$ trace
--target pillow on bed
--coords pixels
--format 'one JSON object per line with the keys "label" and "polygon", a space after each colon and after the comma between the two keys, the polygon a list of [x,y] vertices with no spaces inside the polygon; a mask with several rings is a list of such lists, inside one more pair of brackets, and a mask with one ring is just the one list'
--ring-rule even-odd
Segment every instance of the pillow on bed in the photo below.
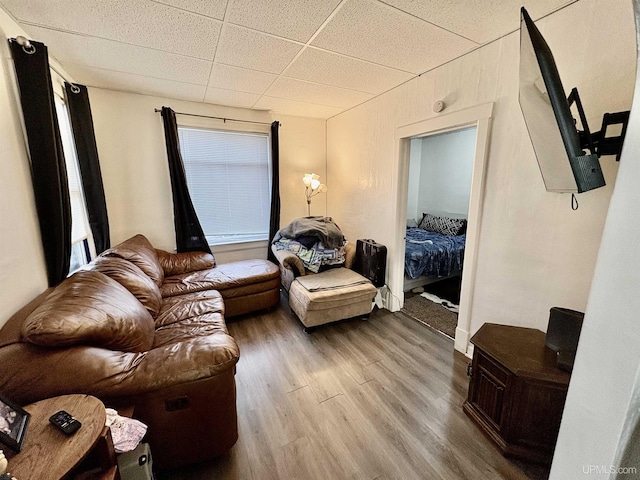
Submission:
{"label": "pillow on bed", "polygon": [[442,234],[443,235],[448,235],[455,236],[460,235],[466,232],[466,226],[467,222],[466,219],[457,219],[446,217],[440,217],[425,213],[418,227],[424,230]]}
{"label": "pillow on bed", "polygon": [[415,219],[407,219],[406,222],[406,227],[409,228],[417,228],[418,226],[418,224]]}

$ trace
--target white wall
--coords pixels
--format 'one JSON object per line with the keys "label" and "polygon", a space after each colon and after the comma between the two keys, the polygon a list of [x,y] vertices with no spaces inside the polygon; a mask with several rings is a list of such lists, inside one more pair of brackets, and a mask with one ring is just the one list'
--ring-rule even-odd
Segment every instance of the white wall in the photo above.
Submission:
{"label": "white wall", "polygon": [[[372,238],[387,246],[391,259],[402,245],[395,244],[395,234],[389,226],[396,224],[396,207],[392,194],[397,181],[398,157],[394,135],[399,127],[437,116],[431,108],[435,101],[444,100],[447,106],[443,114],[490,102],[494,105],[478,250],[477,273],[472,303],[470,333],[474,333],[485,321],[546,329],[549,307],[560,306],[584,311],[588,295],[605,218],[618,166],[612,158],[601,159],[607,186],[579,196],[580,208],[575,212],[570,209],[570,196],[546,192],[518,104],[519,33],[515,32],[432,71],[360,106],[330,119],[327,124],[327,169],[332,188],[328,197],[328,210],[339,219],[348,238]],[[594,130],[599,128],[602,112],[629,109],[635,78],[635,54],[634,27],[630,2],[614,0],[581,0],[539,21],[538,26],[551,46],[567,89],[577,84]],[[388,264],[387,279],[396,265]],[[398,298],[403,292],[391,292]]]}
{"label": "white wall", "polygon": [[[634,430],[638,428],[633,422],[638,420],[638,397],[634,397],[640,364],[640,269],[640,251],[638,244],[640,225],[637,221],[640,193],[637,183],[640,176],[640,160],[637,153],[640,149],[640,85],[636,84],[635,99],[615,189],[612,196],[585,316],[551,472],[551,480],[587,478],[597,480],[612,478],[639,478],[640,464],[618,464]],[[609,476],[610,466],[636,468],[636,474]],[[640,11],[640,5],[635,0],[636,16]]]}
{"label": "white wall", "polygon": [[406,215],[407,219],[412,219],[418,222],[422,219],[422,214],[419,207],[420,185],[420,173],[422,161],[422,147],[423,143],[421,138],[410,139],[409,160],[408,187],[407,196],[407,211]]}
{"label": "white wall", "polygon": [[[320,180],[327,185],[329,195],[333,187],[331,183],[327,183],[326,170],[326,120],[318,119],[284,116],[277,116],[282,123],[280,130],[280,178],[281,200],[281,226],[285,226],[296,218],[307,216],[307,206],[302,179],[305,173],[315,173],[321,176]],[[312,198],[311,209],[311,215],[332,215],[327,210],[327,194],[319,194]]]}
{"label": "white wall", "polygon": [[419,217],[424,213],[428,213],[456,218],[467,218],[470,196],[471,181],[475,156],[476,127],[449,132],[425,137],[422,139],[420,179],[420,190],[418,202]]}
{"label": "white wall", "polygon": [[2,167],[0,178],[0,325],[4,324],[9,317],[27,302],[47,288],[47,278],[30,173],[30,164],[22,128],[21,113],[13,64],[8,44],[4,39],[26,34],[0,8],[0,32],[3,38],[0,47],[1,62],[0,67],[0,146]]}

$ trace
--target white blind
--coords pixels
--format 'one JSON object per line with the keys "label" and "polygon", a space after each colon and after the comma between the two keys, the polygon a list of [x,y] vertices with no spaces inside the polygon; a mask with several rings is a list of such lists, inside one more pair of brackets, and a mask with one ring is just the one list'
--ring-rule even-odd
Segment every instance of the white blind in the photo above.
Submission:
{"label": "white blind", "polygon": [[268,239],[270,207],[269,146],[269,134],[229,132],[185,127],[179,127],[179,140],[190,194],[200,222],[210,245],[251,241]]}
{"label": "white blind", "polygon": [[55,99],[56,108],[66,165],[68,178],[70,199],[72,214],[72,244],[82,240],[88,237],[89,231],[85,205],[74,142],[67,112],[66,104],[56,96]]}

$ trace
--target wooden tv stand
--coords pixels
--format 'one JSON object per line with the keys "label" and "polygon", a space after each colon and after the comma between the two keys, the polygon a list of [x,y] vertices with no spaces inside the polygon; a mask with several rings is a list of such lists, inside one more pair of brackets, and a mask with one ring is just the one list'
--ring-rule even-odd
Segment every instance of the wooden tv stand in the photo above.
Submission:
{"label": "wooden tv stand", "polygon": [[550,463],[552,459],[568,389],[570,374],[556,367],[556,353],[545,346],[545,334],[538,330],[526,328],[485,323],[471,339],[474,346],[473,360],[470,366],[470,382],[467,402],[463,405],[464,412],[493,440],[504,455],[541,463]]}

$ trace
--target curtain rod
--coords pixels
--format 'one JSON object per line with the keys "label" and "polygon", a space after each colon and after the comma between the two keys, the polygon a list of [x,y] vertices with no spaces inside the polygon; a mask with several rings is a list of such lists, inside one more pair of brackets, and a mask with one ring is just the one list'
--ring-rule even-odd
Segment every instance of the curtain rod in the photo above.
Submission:
{"label": "curtain rod", "polygon": [[[198,117],[215,119],[219,119],[225,121],[223,122],[229,121],[247,123],[267,125],[271,125],[271,123],[267,122],[251,121],[229,118],[213,116],[205,115],[195,114],[180,112],[173,112],[178,115],[182,115]],[[159,114],[162,110],[155,108],[154,111]],[[281,127],[283,125],[280,123]]]}

